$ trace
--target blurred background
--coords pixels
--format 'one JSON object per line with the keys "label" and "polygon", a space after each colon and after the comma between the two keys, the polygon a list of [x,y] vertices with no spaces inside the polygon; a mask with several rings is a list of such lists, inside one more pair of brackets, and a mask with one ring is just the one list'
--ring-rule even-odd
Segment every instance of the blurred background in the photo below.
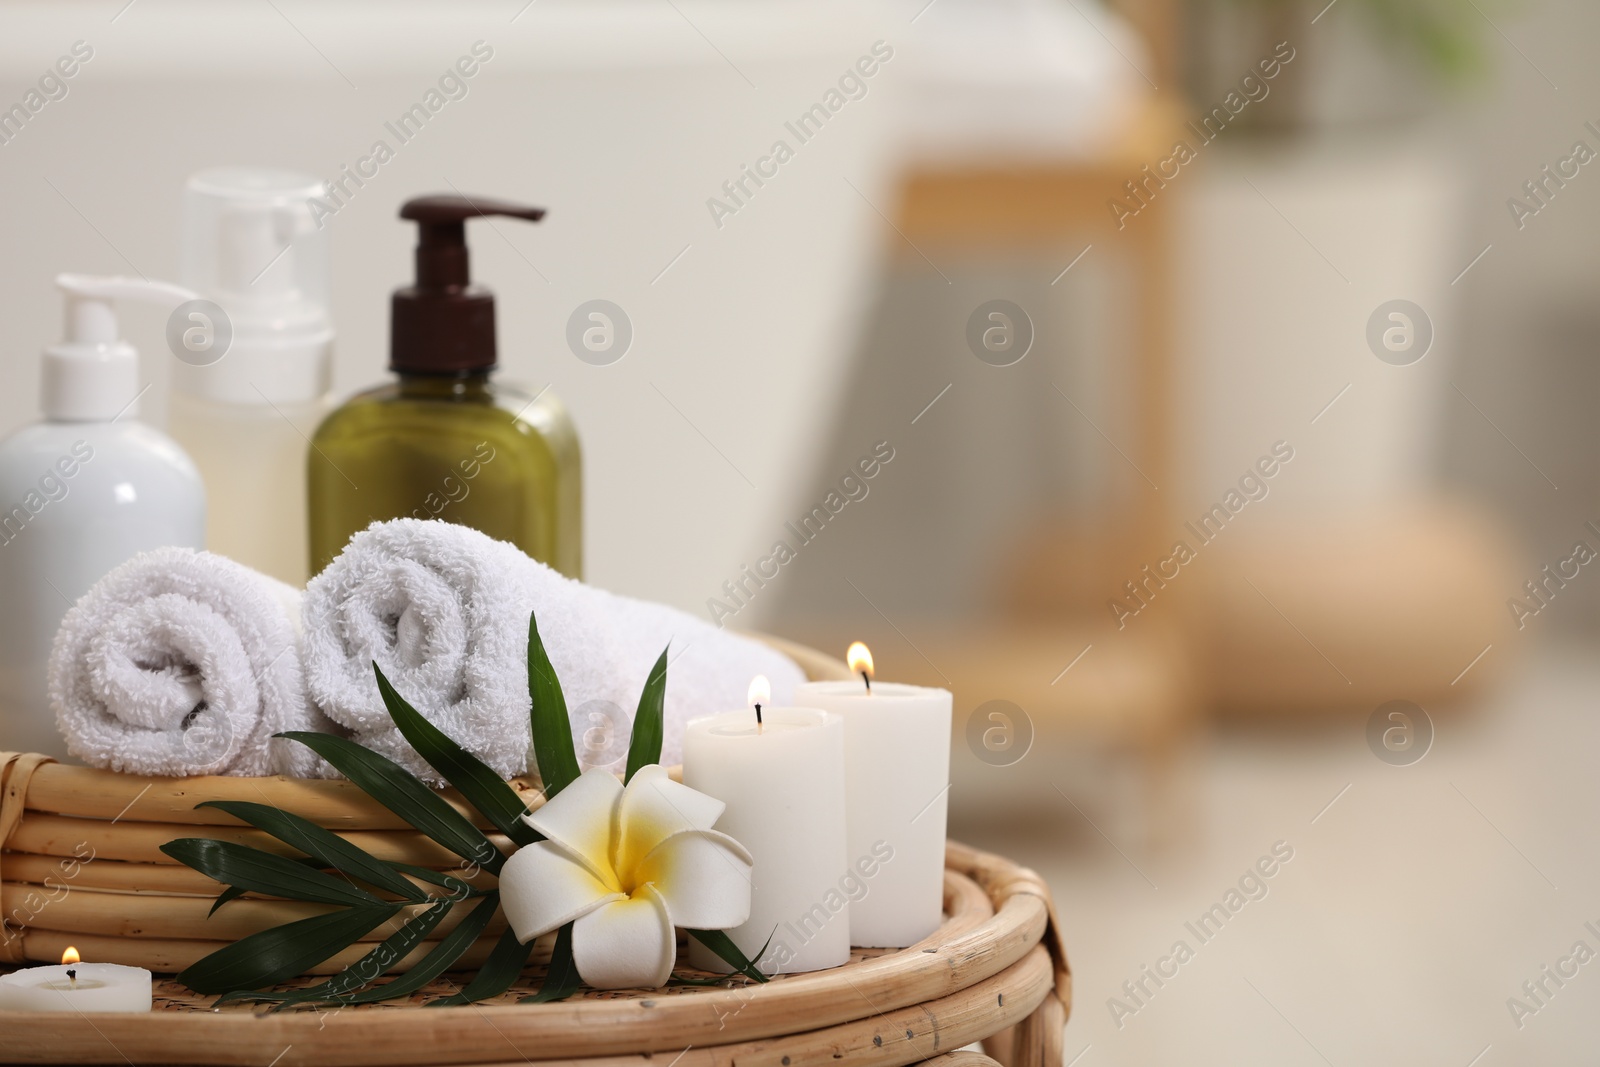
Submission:
{"label": "blurred background", "polygon": [[[1596,1047],[1600,976],[1523,989],[1582,941],[1598,949],[1600,856],[1595,847],[1599,582],[1581,562],[1600,550],[1594,357],[1600,133],[1599,8],[1572,0],[917,0],[863,3],[512,0],[448,5],[113,2],[8,5],[0,16],[0,101],[10,104],[80,40],[94,52],[61,95],[0,143],[0,320],[5,323],[0,431],[37,419],[38,351],[59,337],[58,271],[177,276],[182,183],[205,166],[258,163],[335,179],[475,41],[493,49],[472,85],[330,218],[336,397],[384,378],[389,290],[408,281],[413,230],[395,212],[411,195],[456,189],[546,205],[544,223],[474,233],[474,277],[497,290],[503,373],[565,399],[585,447],[586,577],[595,584],[836,651],[866,639],[884,678],[949,686],[957,694],[952,834],[1032,863],[1056,889],[1077,979],[1067,1050],[1072,1063],[1581,1063]],[[877,68],[765,184],[726,190],[866,55]],[[597,367],[567,348],[568,316],[595,298],[620,306],[633,328],[625,358]],[[161,426],[172,369],[160,310],[128,307],[123,332],[143,350],[141,418]],[[765,583],[736,582],[818,507],[820,531]],[[853,500],[835,492],[860,457],[893,455]],[[1247,901],[1208,939],[1188,926],[1231,892]],[[1279,859],[1268,879],[1240,881],[1266,855]]]}

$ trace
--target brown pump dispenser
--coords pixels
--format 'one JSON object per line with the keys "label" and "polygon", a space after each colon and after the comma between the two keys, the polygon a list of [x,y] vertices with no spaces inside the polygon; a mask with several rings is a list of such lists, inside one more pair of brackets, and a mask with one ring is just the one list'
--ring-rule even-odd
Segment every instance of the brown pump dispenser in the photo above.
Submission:
{"label": "brown pump dispenser", "polygon": [[394,291],[391,308],[391,370],[402,373],[453,375],[492,369],[497,359],[494,295],[488,288],[471,284],[464,221],[478,216],[501,215],[538,222],[545,210],[493,199],[440,194],[413,198],[402,206],[399,217],[419,223],[419,240],[415,250],[415,284]]}

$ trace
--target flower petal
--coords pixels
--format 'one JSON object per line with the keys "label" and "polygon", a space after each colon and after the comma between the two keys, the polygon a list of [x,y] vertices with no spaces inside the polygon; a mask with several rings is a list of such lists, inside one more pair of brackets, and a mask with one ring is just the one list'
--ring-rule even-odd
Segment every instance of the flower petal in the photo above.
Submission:
{"label": "flower petal", "polygon": [[652,886],[644,885],[631,898],[610,902],[578,919],[573,928],[572,947],[574,962],[580,976],[587,985],[596,989],[658,988],[668,981],[675,961],[676,937],[665,903]]}
{"label": "flower petal", "polygon": [[562,846],[552,841],[541,841],[523,847],[506,860],[499,877],[499,888],[504,912],[519,941],[526,942],[591,912],[602,905],[625,898],[597,879],[580,860]]}
{"label": "flower petal", "polygon": [[[649,765],[640,769],[626,787],[618,804],[618,827],[613,864],[626,883],[628,875],[656,846],[673,835],[688,830],[710,830],[727,806],[723,802],[672,780],[660,765]],[[629,884],[636,884],[645,879],[635,877]]]}
{"label": "flower petal", "polygon": [[749,852],[729,835],[707,830],[689,830],[671,836],[648,854],[636,873],[640,881],[649,883],[663,896],[672,924],[692,929],[728,929],[747,922],[751,908],[753,860]]}
{"label": "flower petal", "polygon": [[549,839],[558,842],[586,862],[595,876],[603,881],[611,881],[611,847],[614,817],[623,789],[616,776],[598,767],[585,772],[537,810],[523,816],[524,821]]}

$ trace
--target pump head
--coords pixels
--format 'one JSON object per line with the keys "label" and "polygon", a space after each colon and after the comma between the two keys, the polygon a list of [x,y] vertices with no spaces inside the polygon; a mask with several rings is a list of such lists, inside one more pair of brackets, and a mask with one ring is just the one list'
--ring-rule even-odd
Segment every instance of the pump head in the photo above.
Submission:
{"label": "pump head", "polygon": [[493,368],[497,357],[493,292],[471,283],[464,222],[474,217],[496,215],[538,221],[546,214],[543,209],[487,198],[439,194],[410,199],[402,206],[399,217],[419,223],[419,239],[415,251],[415,284],[394,291],[391,308],[391,369],[402,373],[457,374]]}
{"label": "pump head", "polygon": [[139,278],[94,276],[63,273],[54,280],[66,296],[65,339],[45,349],[42,372],[42,406],[45,417],[53,421],[108,421],[133,408],[139,392],[137,350],[121,338],[112,300],[139,299],[173,308],[197,297],[195,293],[178,285]]}

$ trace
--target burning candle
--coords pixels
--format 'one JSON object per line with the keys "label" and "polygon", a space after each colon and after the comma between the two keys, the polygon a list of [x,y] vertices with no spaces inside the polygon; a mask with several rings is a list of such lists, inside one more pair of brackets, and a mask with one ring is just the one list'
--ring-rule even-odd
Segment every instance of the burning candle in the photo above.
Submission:
{"label": "burning candle", "polygon": [[[770,708],[770,687],[759,675],[751,684],[748,709],[693,720],[687,724],[684,746],[684,783],[728,805],[716,828],[738,840],[753,855],[751,912],[748,923],[727,933],[766,973],[794,973],[838,966],[848,962],[850,949],[848,899],[840,884],[846,872],[844,752],[844,724],[837,715],[809,707]],[[695,941],[690,948],[690,963],[703,969],[726,972],[729,968]]]}
{"label": "burning candle", "polygon": [[108,963],[82,963],[77,949],[69,946],[63,954],[62,964],[30,967],[0,976],[0,1011],[75,1012],[149,1012],[153,1002],[153,979],[150,970]]}
{"label": "burning candle", "polygon": [[804,683],[797,690],[795,702],[835,712],[843,718],[845,735],[848,856],[865,889],[850,905],[851,941],[862,947],[908,947],[934,932],[941,922],[953,695],[947,690],[873,681],[874,665],[868,647],[856,641],[846,654],[850,668],[861,680]]}

